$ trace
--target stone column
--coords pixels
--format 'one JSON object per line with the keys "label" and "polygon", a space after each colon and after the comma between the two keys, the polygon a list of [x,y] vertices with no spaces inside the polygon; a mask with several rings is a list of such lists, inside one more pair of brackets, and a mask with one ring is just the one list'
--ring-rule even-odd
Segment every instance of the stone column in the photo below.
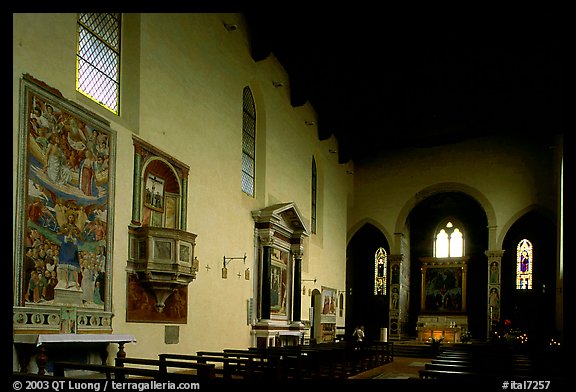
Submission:
{"label": "stone column", "polygon": [[293,251],[294,259],[293,279],[292,302],[292,321],[297,322],[301,321],[301,267],[302,259],[303,255],[300,249],[296,251]]}
{"label": "stone column", "polygon": [[188,184],[187,177],[184,177],[182,180],[181,198],[180,207],[181,208],[180,215],[180,229],[185,231],[187,226],[187,192]]}
{"label": "stone column", "polygon": [[134,159],[133,187],[132,217],[131,221],[132,225],[140,226],[141,224],[140,220],[141,208],[141,172],[142,168],[141,165],[142,153],[141,149],[135,146]]}
{"label": "stone column", "polygon": [[272,247],[269,245],[264,245],[263,248],[261,286],[261,299],[260,303],[261,307],[261,319],[270,319],[270,294],[271,265]]}
{"label": "stone column", "polygon": [[501,259],[505,250],[488,250],[484,252],[488,259],[488,296],[487,313],[488,333],[489,337],[495,332],[500,320],[501,287]]}
{"label": "stone column", "polygon": [[467,264],[465,264],[461,267],[462,269],[462,302],[461,306],[462,308],[462,312],[466,312],[466,302],[467,294],[466,296],[467,290]]}
{"label": "stone column", "polygon": [[391,254],[388,256],[389,276],[389,280],[388,291],[390,300],[389,305],[388,333],[391,340],[396,340],[400,339],[402,333],[403,317],[404,310],[407,310],[408,305],[407,300],[407,296],[402,293],[409,288],[408,282],[404,282],[402,278],[406,276],[403,272],[403,267],[402,262],[404,257],[403,254]]}

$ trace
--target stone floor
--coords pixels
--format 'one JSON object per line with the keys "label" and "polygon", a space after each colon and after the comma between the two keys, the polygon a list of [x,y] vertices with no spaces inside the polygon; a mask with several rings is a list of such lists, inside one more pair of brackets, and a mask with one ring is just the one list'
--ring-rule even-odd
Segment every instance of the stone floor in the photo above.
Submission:
{"label": "stone floor", "polygon": [[418,371],[424,368],[425,363],[430,363],[430,358],[397,357],[396,356],[392,362],[350,377],[352,379],[418,379],[419,377]]}

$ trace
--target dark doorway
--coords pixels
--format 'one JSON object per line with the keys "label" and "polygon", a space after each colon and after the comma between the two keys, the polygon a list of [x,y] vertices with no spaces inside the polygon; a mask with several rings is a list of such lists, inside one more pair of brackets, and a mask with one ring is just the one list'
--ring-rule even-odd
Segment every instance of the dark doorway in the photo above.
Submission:
{"label": "dark doorway", "polygon": [[[541,213],[532,211],[519,218],[511,227],[507,233],[503,243],[501,301],[501,320],[510,319],[513,327],[527,332],[529,342],[536,344],[546,344],[548,339],[555,337],[555,303],[557,251],[556,247],[557,235],[556,224]],[[533,244],[533,285],[531,290],[516,290],[516,250],[518,243],[523,239],[527,239]]]}
{"label": "dark doorway", "polygon": [[346,279],[346,310],[345,314],[346,328],[345,336],[351,338],[355,326],[364,325],[367,340],[378,340],[380,336],[380,328],[388,327],[388,304],[389,292],[385,295],[374,295],[375,255],[378,248],[382,246],[390,256],[390,247],[383,233],[372,224],[366,224],[358,230],[350,241],[347,248]]}

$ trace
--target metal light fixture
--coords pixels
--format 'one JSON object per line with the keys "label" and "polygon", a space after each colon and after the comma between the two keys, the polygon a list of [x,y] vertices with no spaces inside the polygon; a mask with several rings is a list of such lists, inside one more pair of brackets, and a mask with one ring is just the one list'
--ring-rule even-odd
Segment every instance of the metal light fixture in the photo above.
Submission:
{"label": "metal light fixture", "polygon": [[[222,278],[223,279],[227,279],[227,265],[228,265],[230,261],[240,259],[245,263],[246,257],[246,252],[243,257],[228,257],[224,256],[223,259]],[[248,279],[245,280],[249,280],[249,272],[248,274]],[[245,276],[246,278],[246,273]]]}

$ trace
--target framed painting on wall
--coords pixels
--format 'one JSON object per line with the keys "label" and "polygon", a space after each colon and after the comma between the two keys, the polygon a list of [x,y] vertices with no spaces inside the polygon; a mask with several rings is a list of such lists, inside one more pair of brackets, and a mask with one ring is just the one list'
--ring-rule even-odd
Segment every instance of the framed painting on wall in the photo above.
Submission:
{"label": "framed painting on wall", "polygon": [[425,309],[428,312],[461,312],[463,299],[462,296],[462,271],[461,267],[429,267],[425,269],[424,299]]}
{"label": "framed painting on wall", "polygon": [[321,313],[321,323],[336,323],[336,306],[337,290],[332,288],[322,287],[321,298],[322,304]]}
{"label": "framed painting on wall", "polygon": [[27,320],[36,320],[38,314],[43,321],[40,325],[34,325],[34,329],[63,332],[70,332],[70,313],[89,321],[73,330],[81,333],[81,327],[87,330],[110,329],[111,309],[111,265],[113,226],[115,135],[108,122],[77,104],[64,98],[61,93],[26,74],[21,80],[18,164],[18,175],[14,271],[14,313],[30,315],[22,322],[15,318],[15,331],[30,329]]}
{"label": "framed painting on wall", "polygon": [[145,197],[144,202],[145,206],[156,211],[164,212],[164,186],[165,180],[159,176],[150,172],[146,177],[145,188]]}
{"label": "framed painting on wall", "polygon": [[154,323],[185,324],[187,321],[187,308],[188,286],[176,287],[167,298],[161,309],[157,305],[158,301],[155,293],[134,274],[128,273],[127,277],[128,281],[126,318],[126,322],[145,322]]}
{"label": "framed painting on wall", "polygon": [[289,252],[273,248],[271,257],[270,276],[270,313],[273,315],[282,316],[286,316],[287,312],[287,276]]}

